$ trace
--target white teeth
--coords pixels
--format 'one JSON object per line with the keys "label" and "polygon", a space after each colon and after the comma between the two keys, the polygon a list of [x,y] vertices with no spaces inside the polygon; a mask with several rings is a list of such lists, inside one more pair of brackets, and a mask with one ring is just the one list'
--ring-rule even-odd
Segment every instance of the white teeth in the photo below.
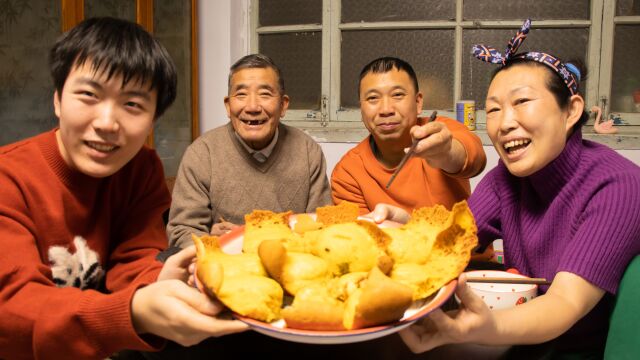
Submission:
{"label": "white teeth", "polygon": [[116,148],[115,147],[115,146],[101,144],[97,143],[90,142],[86,143],[91,147],[99,151],[105,152],[109,152]]}
{"label": "white teeth", "polygon": [[504,144],[504,149],[507,150],[508,150],[516,146],[527,145],[530,143],[530,140],[526,139],[521,139],[517,140],[513,140],[508,142]]}

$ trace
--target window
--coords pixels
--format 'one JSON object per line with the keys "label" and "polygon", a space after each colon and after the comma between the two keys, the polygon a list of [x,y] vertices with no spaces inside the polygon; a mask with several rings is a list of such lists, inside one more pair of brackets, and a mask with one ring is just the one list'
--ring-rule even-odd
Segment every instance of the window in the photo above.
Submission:
{"label": "window", "polygon": [[532,33],[520,50],[541,50],[556,54],[564,59],[580,58],[586,61],[589,72],[585,90],[587,108],[596,104],[605,107],[605,112],[615,111],[630,130],[640,125],[640,73],[636,59],[640,57],[640,42],[633,40],[640,37],[640,0],[567,0],[560,2],[553,0],[513,0],[509,2],[490,0],[252,0],[250,9],[252,26],[250,45],[252,52],[261,52],[271,56],[282,69],[291,103],[285,122],[304,128],[318,139],[325,141],[360,141],[367,132],[360,123],[357,93],[358,74],[363,66],[376,57],[388,55],[403,58],[413,65],[419,78],[419,86],[425,97],[424,115],[436,110],[443,115],[455,118],[454,105],[457,100],[476,100],[479,134],[484,127],[484,100],[493,66],[474,60],[470,54],[472,44],[482,43],[502,49],[527,16],[533,20]]}

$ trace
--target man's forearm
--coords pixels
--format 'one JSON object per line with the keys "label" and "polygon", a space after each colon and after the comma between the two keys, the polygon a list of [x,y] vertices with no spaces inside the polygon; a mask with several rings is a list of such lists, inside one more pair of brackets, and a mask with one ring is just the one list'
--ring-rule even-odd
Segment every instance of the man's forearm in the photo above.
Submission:
{"label": "man's forearm", "polygon": [[429,161],[431,166],[437,167],[448,173],[453,174],[459,173],[463,168],[467,158],[467,154],[465,149],[459,140],[454,138],[452,141],[451,148],[447,156],[442,159],[437,159]]}

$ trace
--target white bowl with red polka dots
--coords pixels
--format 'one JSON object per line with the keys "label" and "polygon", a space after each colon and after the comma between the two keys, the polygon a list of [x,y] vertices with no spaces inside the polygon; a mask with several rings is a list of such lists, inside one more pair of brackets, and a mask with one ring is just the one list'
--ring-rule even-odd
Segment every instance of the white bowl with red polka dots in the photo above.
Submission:
{"label": "white bowl with red polka dots", "polygon": [[[523,304],[530,301],[537,296],[538,286],[534,284],[517,284],[495,283],[467,283],[467,286],[471,288],[475,294],[482,298],[489,308],[493,310],[509,308]],[[464,272],[469,277],[490,277],[513,278],[527,278],[526,276],[505,271],[485,270],[479,270]]]}

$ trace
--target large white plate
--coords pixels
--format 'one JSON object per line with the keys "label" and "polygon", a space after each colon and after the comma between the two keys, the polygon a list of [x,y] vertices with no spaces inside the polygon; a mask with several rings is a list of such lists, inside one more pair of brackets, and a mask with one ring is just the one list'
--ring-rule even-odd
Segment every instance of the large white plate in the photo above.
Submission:
{"label": "large white plate", "polygon": [[[265,335],[284,340],[303,343],[316,344],[342,344],[360,342],[385,336],[399,331],[409,326],[432,311],[440,307],[451,297],[455,290],[457,281],[453,279],[432,296],[414,302],[401,319],[393,323],[384,325],[355,330],[335,331],[318,331],[287,328],[283,319],[270,323],[263,322],[233,313],[234,317],[247,324],[254,330]],[[241,253],[244,228],[243,225],[220,237],[221,246],[224,252],[232,254]],[[397,223],[385,222],[380,227],[389,227],[400,226]],[[295,224],[295,214],[292,218],[291,225]]]}

